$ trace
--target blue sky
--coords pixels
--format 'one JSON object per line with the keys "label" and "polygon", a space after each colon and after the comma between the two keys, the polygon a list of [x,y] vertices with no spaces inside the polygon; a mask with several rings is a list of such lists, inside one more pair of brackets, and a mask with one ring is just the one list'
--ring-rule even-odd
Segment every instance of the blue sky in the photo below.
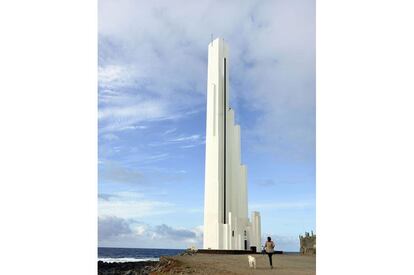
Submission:
{"label": "blue sky", "polygon": [[283,251],[297,251],[299,247],[298,235],[315,228],[315,1],[121,1],[99,0],[99,114],[99,186],[99,246],[131,247],[185,248],[191,245],[201,246],[203,218],[205,126],[207,68],[207,48],[212,36],[226,39],[230,49],[229,71],[230,77],[230,104],[235,110],[237,122],[241,127],[242,161],[248,168],[249,211],[261,211],[263,236],[271,235]]}

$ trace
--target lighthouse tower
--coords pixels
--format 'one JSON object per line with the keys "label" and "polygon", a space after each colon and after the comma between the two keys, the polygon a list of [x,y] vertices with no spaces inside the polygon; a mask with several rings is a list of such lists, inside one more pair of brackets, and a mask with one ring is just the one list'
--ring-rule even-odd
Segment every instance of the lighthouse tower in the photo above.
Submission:
{"label": "lighthouse tower", "polygon": [[261,224],[259,212],[253,212],[250,220],[248,216],[247,171],[247,167],[241,163],[240,126],[235,124],[235,117],[234,110],[229,107],[229,50],[223,39],[217,38],[209,44],[208,49],[207,111],[206,128],[205,173],[204,220],[204,234],[203,245],[204,249],[248,250],[252,245],[260,249],[261,241]]}

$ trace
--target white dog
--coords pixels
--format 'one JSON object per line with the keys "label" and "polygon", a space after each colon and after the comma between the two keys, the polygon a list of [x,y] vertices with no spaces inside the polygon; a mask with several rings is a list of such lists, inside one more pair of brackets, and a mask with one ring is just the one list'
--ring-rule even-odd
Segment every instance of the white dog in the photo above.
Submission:
{"label": "white dog", "polygon": [[250,266],[250,268],[254,267],[252,268],[256,269],[256,258],[250,255],[248,255],[249,268]]}

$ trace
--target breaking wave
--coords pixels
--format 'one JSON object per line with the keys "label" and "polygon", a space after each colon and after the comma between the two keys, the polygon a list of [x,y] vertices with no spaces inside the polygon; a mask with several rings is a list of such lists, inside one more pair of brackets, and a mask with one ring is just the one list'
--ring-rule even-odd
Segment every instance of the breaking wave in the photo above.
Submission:
{"label": "breaking wave", "polygon": [[112,258],[104,257],[102,258],[98,258],[98,261],[101,261],[109,263],[115,263],[132,262],[151,261],[159,261],[159,258],[132,258],[128,257],[122,258]]}

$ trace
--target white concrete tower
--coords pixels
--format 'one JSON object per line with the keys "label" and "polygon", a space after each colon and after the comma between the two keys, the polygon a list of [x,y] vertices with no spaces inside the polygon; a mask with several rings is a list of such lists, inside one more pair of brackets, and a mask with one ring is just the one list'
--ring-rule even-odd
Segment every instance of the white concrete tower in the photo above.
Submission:
{"label": "white concrete tower", "polygon": [[227,249],[244,250],[254,246],[260,248],[260,216],[259,212],[254,212],[252,222],[248,218],[247,191],[247,167],[241,164],[240,131],[240,125],[235,125],[234,112],[229,106],[229,87],[228,83],[229,75],[228,48],[223,39],[218,38],[209,44],[208,53],[207,108],[206,130],[205,175],[204,220],[204,238],[203,243],[204,249]]}

